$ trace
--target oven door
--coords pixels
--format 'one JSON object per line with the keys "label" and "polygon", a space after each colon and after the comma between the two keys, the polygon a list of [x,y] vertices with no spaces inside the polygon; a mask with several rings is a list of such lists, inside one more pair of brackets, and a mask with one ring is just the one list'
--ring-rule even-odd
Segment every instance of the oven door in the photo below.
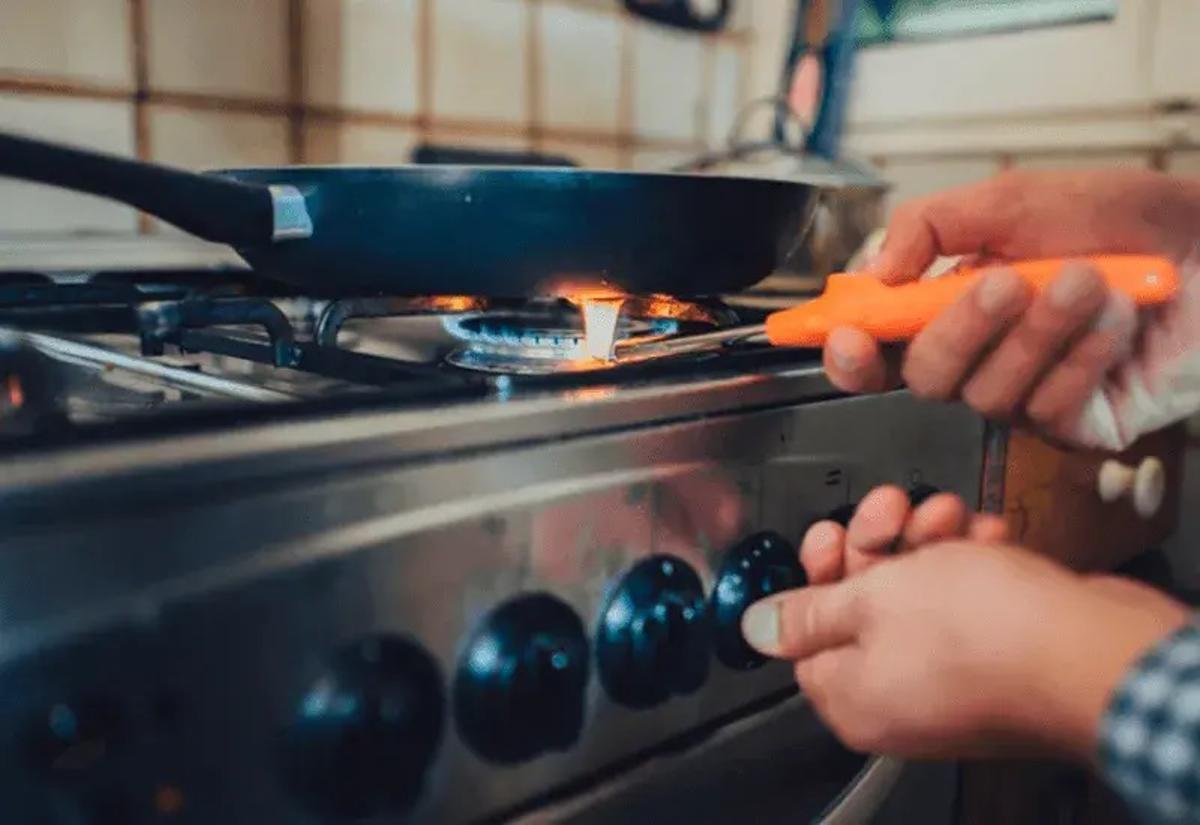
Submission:
{"label": "oven door", "polygon": [[779,704],[704,734],[605,778],[569,799],[556,798],[530,809],[516,821],[525,823],[568,822],[600,825],[613,822],[708,823],[754,822],[764,825],[810,823],[825,825],[927,823],[931,825],[951,825],[957,776],[951,764],[907,764],[891,758],[871,757],[847,751],[819,721],[803,698],[795,695]]}

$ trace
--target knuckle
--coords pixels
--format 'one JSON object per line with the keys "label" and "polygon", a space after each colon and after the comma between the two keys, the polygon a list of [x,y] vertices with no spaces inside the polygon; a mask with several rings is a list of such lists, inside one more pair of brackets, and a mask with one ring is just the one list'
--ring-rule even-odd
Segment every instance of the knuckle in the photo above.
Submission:
{"label": "knuckle", "polygon": [[930,368],[919,355],[909,357],[902,366],[901,375],[902,379],[912,394],[924,400],[939,401],[949,401],[952,394],[952,386],[950,382],[940,377],[935,369]]}
{"label": "knuckle", "polygon": [[1036,393],[1025,408],[1025,413],[1029,419],[1040,425],[1046,426],[1053,425],[1066,415],[1069,408],[1073,406],[1073,400],[1060,394],[1046,393]]}
{"label": "knuckle", "polygon": [[980,383],[971,382],[965,387],[962,395],[965,403],[985,418],[1003,420],[1010,418],[1015,407],[1015,401],[997,393],[992,388]]}

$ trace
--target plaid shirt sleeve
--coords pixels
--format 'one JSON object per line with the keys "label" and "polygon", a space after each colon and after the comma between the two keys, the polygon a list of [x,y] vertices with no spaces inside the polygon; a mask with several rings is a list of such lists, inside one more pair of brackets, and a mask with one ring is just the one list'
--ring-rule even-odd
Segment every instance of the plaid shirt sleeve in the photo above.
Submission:
{"label": "plaid shirt sleeve", "polygon": [[1116,691],[1102,724],[1100,735],[1100,767],[1110,783],[1135,813],[1149,822],[1200,822],[1200,626],[1194,623],[1181,628],[1150,651],[1133,668]]}

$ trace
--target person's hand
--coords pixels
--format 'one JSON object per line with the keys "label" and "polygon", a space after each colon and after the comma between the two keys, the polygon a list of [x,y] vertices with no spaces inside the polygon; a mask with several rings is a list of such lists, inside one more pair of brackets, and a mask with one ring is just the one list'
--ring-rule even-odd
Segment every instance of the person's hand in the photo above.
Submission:
{"label": "person's hand", "polygon": [[1093,752],[1100,720],[1113,690],[1138,656],[1189,618],[1187,608],[1141,584],[1115,577],[1082,577],[1030,552],[996,542],[1005,529],[995,516],[970,514],[956,496],[936,495],[911,511],[903,491],[885,486],[866,496],[846,530],[825,521],[808,530],[800,555],[814,585],[762,600],[748,609],[742,621],[745,639],[765,654],[795,661],[796,680],[822,717],[847,745],[859,750],[915,757],[965,757],[1026,750],[1050,749],[1086,758]]}
{"label": "person's hand", "polygon": [[960,497],[945,493],[933,495],[916,508],[911,507],[909,496],[899,487],[888,485],[875,488],[863,497],[845,528],[833,521],[820,521],[810,526],[801,542],[800,559],[811,584],[827,584],[861,572],[874,563],[911,548],[945,540],[961,538],[985,542],[998,542],[1007,539],[1007,528],[1003,519],[995,515],[970,512]]}
{"label": "person's hand", "polygon": [[[1036,300],[1019,276],[1002,268],[984,275],[973,291],[932,322],[908,346],[900,373],[916,396],[941,400],[960,398],[988,418],[1029,420],[1048,434],[1085,445],[1121,450],[1143,434],[1200,410],[1200,279],[1187,259],[1200,237],[1200,183],[1151,172],[1114,171],[1075,173],[1006,173],[983,183],[916,200],[899,208],[888,227],[885,244],[868,272],[894,284],[919,277],[938,256],[967,256],[977,263],[1043,257],[1069,257],[1110,253],[1164,254],[1183,264],[1184,286],[1178,301],[1141,317],[1126,296],[1109,292],[1099,274],[1079,263],[1065,265],[1062,275]],[[859,329],[835,329],[825,348],[824,364],[832,383],[849,392],[875,392],[895,382],[876,342]]]}

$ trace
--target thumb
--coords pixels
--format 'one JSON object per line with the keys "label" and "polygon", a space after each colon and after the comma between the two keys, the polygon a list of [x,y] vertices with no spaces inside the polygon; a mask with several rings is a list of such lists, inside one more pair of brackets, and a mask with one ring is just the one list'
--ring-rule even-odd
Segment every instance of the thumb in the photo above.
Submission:
{"label": "thumb", "polygon": [[848,579],[834,584],[799,588],[757,602],[748,608],[742,618],[742,632],[747,643],[765,655],[792,660],[805,659],[825,650],[842,646],[853,641],[857,635],[862,618],[862,598],[857,579]]}

